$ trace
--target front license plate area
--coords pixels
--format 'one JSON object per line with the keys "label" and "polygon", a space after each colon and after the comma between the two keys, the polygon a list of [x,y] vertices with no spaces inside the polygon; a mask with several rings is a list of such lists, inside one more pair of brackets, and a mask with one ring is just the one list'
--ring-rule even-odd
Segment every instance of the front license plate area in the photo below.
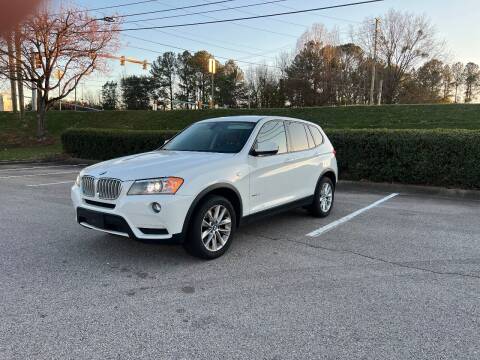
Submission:
{"label": "front license plate area", "polygon": [[85,217],[88,224],[101,229],[104,229],[105,223],[103,214],[92,213],[88,213]]}

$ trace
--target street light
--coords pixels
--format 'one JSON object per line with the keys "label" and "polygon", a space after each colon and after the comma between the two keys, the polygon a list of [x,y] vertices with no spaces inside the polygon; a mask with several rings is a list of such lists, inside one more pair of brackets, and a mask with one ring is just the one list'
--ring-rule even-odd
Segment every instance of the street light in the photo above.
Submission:
{"label": "street light", "polygon": [[216,72],[216,60],[212,57],[213,58],[209,58],[208,67],[209,73],[211,73],[212,86],[211,103],[211,107],[213,110],[214,106],[214,76]]}

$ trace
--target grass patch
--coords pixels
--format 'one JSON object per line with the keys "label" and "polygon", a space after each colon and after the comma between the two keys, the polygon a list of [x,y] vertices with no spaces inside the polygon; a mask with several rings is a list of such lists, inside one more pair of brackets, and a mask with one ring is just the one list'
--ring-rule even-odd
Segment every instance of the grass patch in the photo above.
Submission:
{"label": "grass patch", "polygon": [[57,144],[41,146],[25,147],[17,147],[2,149],[0,149],[0,161],[12,160],[39,160],[53,158],[62,154],[62,148],[61,144],[57,143]]}

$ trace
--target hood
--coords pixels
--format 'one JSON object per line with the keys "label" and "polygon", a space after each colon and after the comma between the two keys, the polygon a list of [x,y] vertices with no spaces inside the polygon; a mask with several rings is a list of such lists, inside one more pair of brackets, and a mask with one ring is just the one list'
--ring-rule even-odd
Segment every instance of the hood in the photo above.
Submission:
{"label": "hood", "polygon": [[181,176],[184,171],[199,167],[207,163],[233,157],[235,154],[197,152],[169,151],[161,150],[118,158],[96,164],[85,169],[83,173],[97,177],[103,177],[116,178],[125,181],[170,176]]}

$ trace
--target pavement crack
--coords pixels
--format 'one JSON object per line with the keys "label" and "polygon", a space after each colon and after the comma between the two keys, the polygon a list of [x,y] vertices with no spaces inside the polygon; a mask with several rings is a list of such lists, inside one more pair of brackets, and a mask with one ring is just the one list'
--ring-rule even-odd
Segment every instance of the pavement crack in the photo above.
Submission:
{"label": "pavement crack", "polygon": [[365,254],[348,249],[342,249],[332,248],[324,246],[312,244],[297,240],[293,239],[285,238],[276,238],[258,234],[248,234],[248,235],[260,237],[268,240],[277,241],[284,241],[291,242],[303,245],[309,247],[317,249],[339,253],[347,253],[361,257],[395,266],[409,269],[422,271],[438,275],[452,276],[456,276],[469,278],[480,279],[480,275],[468,274],[457,272],[444,272],[416,266],[404,264]]}

